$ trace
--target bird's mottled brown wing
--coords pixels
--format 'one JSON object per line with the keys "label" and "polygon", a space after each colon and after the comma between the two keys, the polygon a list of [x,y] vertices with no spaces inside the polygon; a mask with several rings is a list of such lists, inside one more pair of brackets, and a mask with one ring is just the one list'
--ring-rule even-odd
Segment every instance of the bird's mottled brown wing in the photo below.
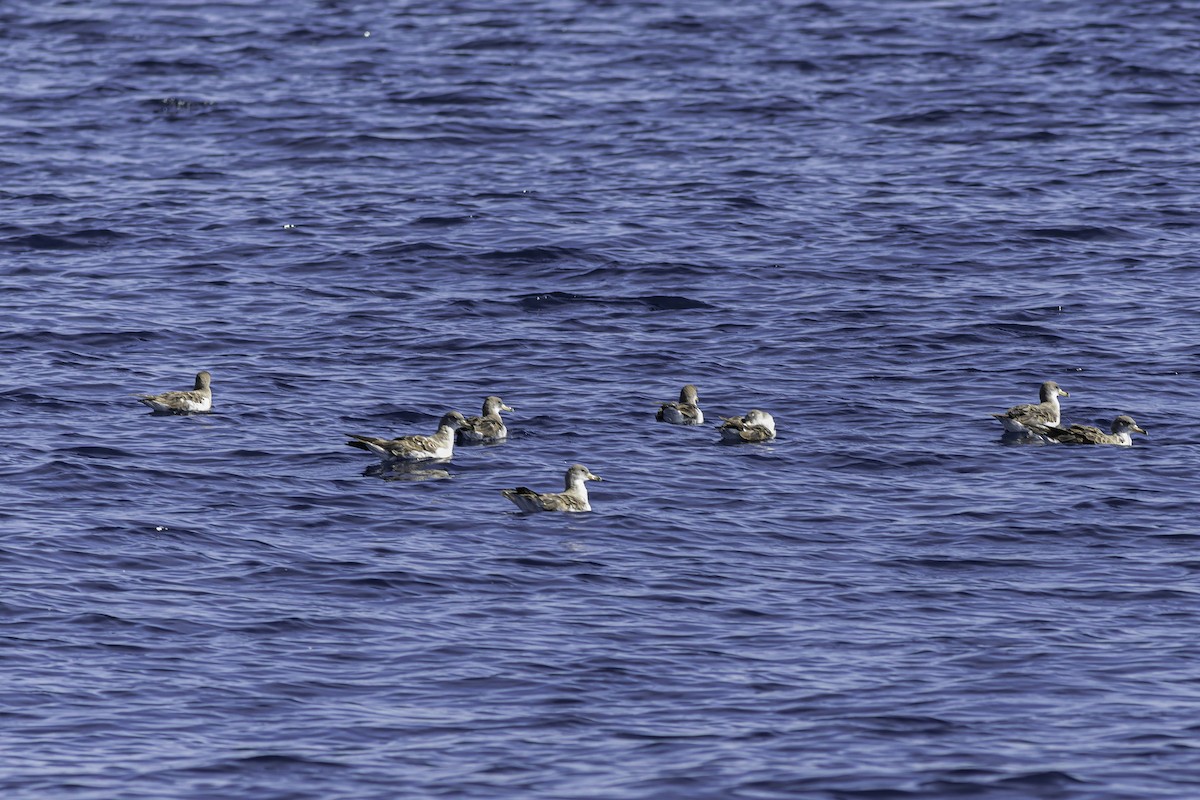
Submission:
{"label": "bird's mottled brown wing", "polygon": [[1073,424],[1069,428],[1065,428],[1047,425],[1034,425],[1030,427],[1036,433],[1041,434],[1061,443],[1074,444],[1096,444],[1103,443],[1106,439],[1105,434],[1097,428]]}
{"label": "bird's mottled brown wing", "polygon": [[503,426],[503,422],[494,418],[486,417],[473,417],[468,420],[467,427],[481,437],[490,438],[494,438],[498,436]]}
{"label": "bird's mottled brown wing", "polygon": [[1040,404],[1021,404],[1008,409],[1003,416],[1021,422],[1049,423],[1053,418],[1053,411],[1049,406]]}
{"label": "bird's mottled brown wing", "polygon": [[1098,444],[1106,442],[1108,437],[1104,432],[1097,428],[1090,426],[1086,426],[1074,424],[1064,432],[1064,438],[1060,441],[1082,444]]}
{"label": "bird's mottled brown wing", "polygon": [[766,441],[772,438],[772,434],[770,430],[765,427],[754,425],[743,426],[740,432],[740,436],[743,441],[752,442],[759,442]]}

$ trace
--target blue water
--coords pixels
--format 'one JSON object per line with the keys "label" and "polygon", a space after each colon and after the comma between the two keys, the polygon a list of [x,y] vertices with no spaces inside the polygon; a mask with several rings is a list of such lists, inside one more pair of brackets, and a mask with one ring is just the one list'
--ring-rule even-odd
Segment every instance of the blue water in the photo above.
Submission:
{"label": "blue water", "polygon": [[[398,798],[1194,798],[1200,794],[1200,399],[1200,42],[1196,9],[1178,2],[607,2],[580,0],[413,2],[8,2],[0,10],[0,303],[0,795],[15,800]],[[462,449],[437,470],[381,471],[343,435],[429,433],[449,408],[475,415],[488,393],[515,405],[507,444]],[[1150,432],[1129,449],[1005,444],[991,413],[1035,398],[1046,378],[1065,387],[1064,419],[1095,425],[1127,412]],[[769,446],[720,446],[716,431],[655,424],[653,411],[691,381],[710,419],[762,407],[776,415],[780,438]],[[589,515],[521,515],[498,492],[516,484],[552,490],[577,460],[599,474]],[[213,372],[214,414],[154,417],[130,395],[187,388],[201,368]]]}

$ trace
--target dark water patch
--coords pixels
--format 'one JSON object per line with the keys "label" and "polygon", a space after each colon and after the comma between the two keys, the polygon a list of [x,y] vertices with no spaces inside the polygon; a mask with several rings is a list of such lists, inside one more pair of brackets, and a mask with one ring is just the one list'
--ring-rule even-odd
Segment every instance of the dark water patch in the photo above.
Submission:
{"label": "dark water patch", "polygon": [[63,19],[31,20],[23,20],[23,24],[35,30],[58,34],[74,34],[80,42],[103,43],[114,25],[105,19],[61,18]]}
{"label": "dark water patch", "polygon": [[598,305],[620,307],[643,307],[656,311],[679,310],[714,309],[715,307],[705,302],[681,296],[659,295],[640,297],[617,297],[589,296],[563,292],[551,292],[526,295],[519,297],[517,301],[521,308],[530,311],[542,311],[581,305]]}
{"label": "dark water patch", "polygon": [[185,169],[174,174],[173,177],[180,180],[191,180],[206,181],[219,180],[227,177],[225,173],[209,170]]}
{"label": "dark water patch", "polygon": [[453,227],[470,223],[473,219],[469,216],[424,216],[413,220],[410,224],[416,226],[425,226],[437,228],[444,228]]}
{"label": "dark water patch", "polygon": [[285,753],[265,753],[221,760],[206,765],[193,767],[183,770],[171,770],[175,774],[199,774],[242,775],[247,774],[269,776],[281,770],[293,771],[300,774],[324,773],[331,769],[343,769],[348,766],[335,760],[311,758]]}
{"label": "dark water patch", "polygon": [[1138,101],[1134,104],[1143,108],[1154,111],[1163,111],[1190,110],[1200,106],[1200,98],[1193,99],[1158,99]]}
{"label": "dark water patch", "polygon": [[821,71],[819,64],[813,61],[801,58],[781,58],[764,61],[764,65],[770,68],[787,71],[794,71],[802,73],[809,73]]}
{"label": "dark water patch", "polygon": [[1034,339],[1049,342],[1059,342],[1066,341],[1066,336],[1060,332],[1041,325],[999,322],[974,324],[969,326],[978,332],[1001,333],[1005,338]]}
{"label": "dark water patch", "polygon": [[121,460],[134,457],[133,453],[118,448],[99,445],[82,445],[59,448],[58,452],[65,455],[78,456],[89,459],[112,460]]}
{"label": "dark water patch", "polygon": [[390,102],[405,105],[432,106],[465,106],[469,107],[495,105],[511,102],[511,98],[494,93],[477,89],[435,93],[423,92],[415,92],[393,93],[388,98]]}
{"label": "dark water patch", "polygon": [[[184,58],[173,60],[154,58],[148,58],[132,61],[129,65],[132,69],[141,70],[154,75],[175,71],[188,75],[205,74],[216,74],[220,73],[220,67],[216,64],[201,60]],[[183,101],[178,98],[169,98],[159,102],[165,104],[170,103],[175,106],[173,110],[181,110],[181,106],[189,101]]]}
{"label": "dark water patch", "polygon": [[1026,132],[1019,132],[1008,134],[999,134],[995,137],[999,140],[1019,142],[1052,142],[1068,135],[1062,133],[1046,130],[1035,130]]}
{"label": "dark water patch", "polygon": [[873,121],[877,124],[893,126],[936,126],[962,120],[963,112],[959,110],[941,109],[932,109],[930,110],[878,118]]}
{"label": "dark water patch", "polygon": [[108,246],[128,238],[128,234],[106,229],[85,229],[67,233],[57,234],[36,233],[8,238],[0,241],[0,246],[17,250],[23,249],[40,250],[83,250]]}
{"label": "dark water patch", "polygon": [[1046,770],[1032,772],[1003,778],[997,781],[998,785],[1022,787],[1027,790],[1061,789],[1076,785],[1089,783],[1067,772],[1055,770]]}
{"label": "dark water patch", "polygon": [[453,248],[445,245],[433,242],[402,242],[375,247],[370,250],[370,254],[376,256],[399,257],[449,256],[455,252]]}
{"label": "dark water patch", "polygon": [[972,559],[950,558],[908,558],[890,560],[887,565],[901,567],[912,566],[926,568],[954,570],[973,570],[980,567],[1006,569],[1020,568],[1025,569],[1046,567],[1042,562],[1019,559]]}
{"label": "dark water patch", "polygon": [[1037,48],[1050,47],[1060,44],[1060,39],[1053,34],[1043,31],[1016,31],[1008,34],[982,39],[981,43],[987,45],[1009,45],[1024,48]]}
{"label": "dark water patch", "polygon": [[656,311],[671,310],[714,309],[717,307],[702,301],[686,297],[669,295],[653,295],[635,298],[631,301],[641,303]]}
{"label": "dark water patch", "polygon": [[1135,234],[1125,229],[1117,227],[1103,227],[1081,225],[1077,226],[1026,229],[1024,233],[1041,238],[1077,240],[1082,241],[1101,241],[1131,239],[1138,238]]}
{"label": "dark water patch", "polygon": [[[85,331],[77,332],[68,332],[44,330],[27,331],[7,333],[0,332],[0,343],[25,343],[40,347],[49,347],[72,348],[76,347],[95,348],[103,348],[150,340],[160,336],[162,332],[138,330],[115,332]],[[64,354],[82,357],[82,354],[63,350]]]}
{"label": "dark water patch", "polygon": [[536,264],[552,263],[565,261],[572,262],[585,262],[592,261],[595,257],[578,249],[546,246],[548,247],[529,247],[511,250],[496,250],[483,253],[477,256],[484,260],[509,263]]}
{"label": "dark water patch", "polygon": [[452,52],[458,51],[473,52],[505,51],[512,50],[527,52],[538,49],[539,45],[533,41],[521,38],[499,37],[483,37],[465,41],[452,45],[448,49]]}

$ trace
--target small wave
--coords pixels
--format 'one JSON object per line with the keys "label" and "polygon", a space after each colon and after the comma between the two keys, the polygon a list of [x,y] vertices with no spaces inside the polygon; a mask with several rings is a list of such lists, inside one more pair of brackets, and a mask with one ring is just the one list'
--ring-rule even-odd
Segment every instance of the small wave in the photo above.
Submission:
{"label": "small wave", "polygon": [[101,229],[86,229],[57,235],[53,234],[35,233],[13,237],[0,241],[1,244],[12,249],[54,250],[84,250],[103,247],[129,237],[128,235],[114,230],[99,228]]}
{"label": "small wave", "polygon": [[539,311],[573,305],[636,306],[646,307],[655,310],[680,310],[713,309],[717,307],[705,302],[681,296],[667,295],[655,295],[636,297],[608,297],[556,292],[523,295],[518,300],[519,305],[526,310]]}
{"label": "small wave", "polygon": [[26,343],[40,347],[49,347],[53,346],[64,347],[83,346],[101,348],[118,346],[152,339],[159,335],[159,332],[141,330],[123,331],[91,331],[72,333],[38,330],[0,333],[0,342],[11,342]]}
{"label": "small wave", "polygon": [[1058,39],[1052,35],[1041,31],[1019,31],[1008,34],[984,39],[983,44],[996,44],[1032,48],[1052,46],[1059,43]]}
{"label": "small wave", "polygon": [[469,90],[442,92],[413,92],[390,95],[388,99],[394,103],[408,105],[423,105],[438,106],[442,105],[457,106],[472,106],[500,104],[506,102],[505,98]]}
{"label": "small wave", "polygon": [[957,724],[951,721],[930,716],[895,714],[854,717],[847,717],[846,722],[862,724],[874,730],[892,733],[942,733],[958,728]]}
{"label": "small wave", "polygon": [[439,227],[451,227],[466,224],[472,221],[470,216],[439,216],[431,215],[421,217],[412,221],[410,225],[418,226]]}
{"label": "small wave", "polygon": [[157,75],[174,71],[189,75],[202,74],[218,74],[222,72],[222,67],[216,64],[205,61],[184,58],[180,59],[173,59],[147,58],[132,62],[129,66],[133,68]]}
{"label": "small wave", "polygon": [[1037,130],[997,136],[996,139],[1000,141],[1009,141],[1048,142],[1057,140],[1064,137],[1060,134],[1045,130]]}
{"label": "small wave", "polygon": [[998,332],[1011,335],[1020,338],[1033,338],[1048,342],[1061,341],[1065,338],[1055,331],[1043,326],[1031,324],[983,322],[970,325],[971,330],[979,331]]}
{"label": "small wave", "polygon": [[454,252],[452,248],[439,244],[431,242],[417,241],[419,242],[405,242],[383,245],[371,249],[369,253],[374,256],[396,257],[402,256],[448,255]]}
{"label": "small wave", "polygon": [[185,169],[176,173],[175,177],[182,180],[211,180],[226,178],[226,173],[214,170],[205,170]]}
{"label": "small wave", "polygon": [[487,260],[513,261],[529,263],[547,263],[569,259],[577,259],[587,255],[576,249],[551,246],[535,246],[510,250],[493,250],[480,254],[480,258]]}
{"label": "small wave", "polygon": [[454,45],[450,49],[456,51],[466,50],[477,51],[506,50],[510,49],[531,50],[538,48],[539,44],[528,39],[504,37],[483,37]]}
{"label": "small wave", "polygon": [[633,299],[634,302],[640,302],[655,310],[679,310],[702,309],[715,309],[715,306],[705,302],[681,296],[665,295],[653,295]]}
{"label": "small wave", "polygon": [[42,401],[43,397],[30,387],[21,387],[5,391],[0,391],[0,405],[8,404],[23,405],[36,403]]}
{"label": "small wave", "polygon": [[272,774],[282,770],[289,771],[309,771],[314,769],[325,770],[332,768],[345,768],[346,765],[327,759],[312,759],[300,756],[278,753],[265,753],[255,755],[223,760],[205,765],[191,767],[183,771],[187,773],[213,773],[224,775],[248,772],[254,773],[263,772]]}
{"label": "small wave", "polygon": [[794,70],[800,72],[816,72],[822,69],[814,62],[804,59],[772,59],[763,62],[765,66],[776,69],[783,69]]}
{"label": "small wave", "polygon": [[94,445],[86,445],[82,446],[63,448],[59,451],[60,453],[71,454],[87,458],[102,459],[127,459],[135,457],[133,453],[113,447]]}
{"label": "small wave", "polygon": [[946,124],[954,120],[959,116],[957,112],[945,109],[932,109],[927,111],[881,117],[872,121],[876,124],[898,126],[929,126]]}
{"label": "small wave", "polygon": [[1067,786],[1086,783],[1086,782],[1066,772],[1055,770],[1049,770],[1028,773],[1000,779],[997,783],[1008,786],[1019,786],[1031,789],[1048,789],[1054,787],[1065,789]]}
{"label": "small wave", "polygon": [[687,14],[676,18],[658,21],[648,25],[648,29],[690,34],[707,32],[710,28],[706,20]]}
{"label": "small wave", "polygon": [[37,29],[58,34],[73,34],[81,36],[93,36],[104,37],[110,32],[113,23],[109,20],[92,19],[61,18],[35,22],[30,25],[31,28]]}
{"label": "small wave", "polygon": [[1130,239],[1137,238],[1136,234],[1125,229],[1113,226],[1097,226],[1080,225],[1076,226],[1044,227],[1023,229],[1025,233],[1042,238],[1065,239],[1081,241],[1096,241]]}

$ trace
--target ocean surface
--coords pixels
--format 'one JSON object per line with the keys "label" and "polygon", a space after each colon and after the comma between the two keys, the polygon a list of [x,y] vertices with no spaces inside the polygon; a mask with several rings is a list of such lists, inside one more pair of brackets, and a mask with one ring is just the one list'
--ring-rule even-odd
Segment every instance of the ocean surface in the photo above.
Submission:
{"label": "ocean surface", "polygon": [[[1200,8],[1167,0],[849,2],[517,0],[443,2],[12,0],[0,9],[0,792],[6,800],[384,800],[389,798],[650,799],[1197,798],[1200,778]],[[394,470],[345,445],[346,435],[431,433],[446,410],[475,414],[490,393],[514,406],[507,443],[457,449],[450,463]],[[1149,431],[1129,448],[1008,443],[990,414],[1036,398],[1047,378],[1065,387],[1064,421],[1103,426],[1126,412]],[[556,490],[575,461],[595,471],[591,514],[522,514],[499,493],[508,486]],[[188,388],[200,369],[213,372],[213,414],[154,416],[133,395]],[[774,413],[780,436],[768,445],[721,445],[713,424],[754,407]],[[654,422],[654,412],[694,382],[710,424],[691,429]]]}

